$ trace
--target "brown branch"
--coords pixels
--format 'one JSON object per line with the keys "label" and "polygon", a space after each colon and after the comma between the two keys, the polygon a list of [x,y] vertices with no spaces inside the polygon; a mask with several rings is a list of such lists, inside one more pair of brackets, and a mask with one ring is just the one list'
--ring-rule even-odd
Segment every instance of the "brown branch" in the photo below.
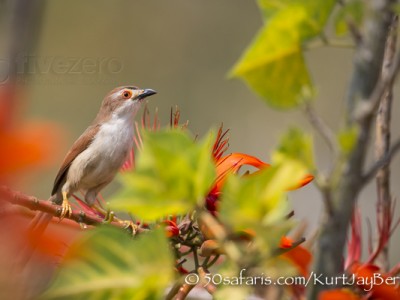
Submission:
{"label": "brown branch", "polygon": [[195,285],[186,284],[186,283],[182,285],[181,285],[179,289],[177,294],[176,295],[173,299],[176,300],[181,300],[185,299],[190,292],[195,286]]}
{"label": "brown branch", "polygon": [[358,27],[354,20],[349,19],[345,21],[347,22],[346,23],[350,33],[356,45],[360,45],[362,42],[363,38],[359,28]]}
{"label": "brown branch", "polygon": [[[51,201],[37,199],[36,197],[26,195],[20,192],[14,191],[7,187],[2,186],[0,189],[0,199],[9,203],[27,208],[33,211],[40,211],[48,213],[55,217],[59,217],[62,209],[60,205],[56,205],[50,202]],[[99,216],[95,215],[88,214],[80,210],[74,210],[70,216],[66,216],[64,220],[71,220],[83,224],[96,226],[104,224],[104,219]],[[110,225],[120,228],[126,228],[126,224],[130,221],[122,222],[117,220],[110,222]],[[138,227],[136,232],[141,232],[145,231],[145,229]]]}
{"label": "brown branch", "polygon": [[207,272],[205,271],[203,267],[199,267],[197,270],[198,273],[200,278],[200,282],[203,284],[203,288],[211,295],[213,295],[216,291],[216,286],[206,279]]}
{"label": "brown branch", "polygon": [[[355,203],[361,190],[365,185],[363,174],[371,133],[371,128],[374,120],[373,115],[385,91],[395,80],[400,64],[400,53],[395,59],[388,76],[382,77],[381,72],[385,49],[385,45],[388,35],[391,22],[394,16],[392,7],[395,2],[394,0],[384,0],[380,1],[370,0],[366,2],[367,11],[364,26],[362,42],[357,47],[354,59],[354,67],[347,96],[346,131],[357,125],[359,131],[355,145],[347,157],[343,159],[338,167],[339,173],[335,174],[336,178],[335,185],[331,184],[331,195],[333,203],[333,214],[327,216],[322,227],[318,242],[318,248],[315,261],[317,274],[321,274],[323,279],[335,277],[343,273],[343,265],[342,256],[344,252],[350,222]],[[336,285],[315,285],[311,286],[308,297],[312,299],[317,299],[320,292],[326,289],[335,289]]]}
{"label": "brown branch", "polygon": [[[388,271],[389,267],[389,248],[388,244],[392,223],[392,204],[390,190],[390,167],[387,165],[378,171],[376,178],[377,194],[378,198],[377,203],[377,214],[378,232],[379,241],[376,246],[376,250],[380,252],[378,258],[382,270]],[[391,135],[390,128],[393,97],[393,84],[386,89],[379,105],[376,121],[375,155],[378,161],[386,156],[390,150],[390,143]],[[396,51],[398,19],[396,15],[392,22],[390,31],[386,46],[382,71],[382,77],[389,77],[386,73],[390,72]]]}
{"label": "brown branch", "polygon": [[174,297],[180,290],[183,285],[184,285],[183,280],[178,280],[172,287],[167,294],[165,298],[166,300],[170,300],[174,299]]}

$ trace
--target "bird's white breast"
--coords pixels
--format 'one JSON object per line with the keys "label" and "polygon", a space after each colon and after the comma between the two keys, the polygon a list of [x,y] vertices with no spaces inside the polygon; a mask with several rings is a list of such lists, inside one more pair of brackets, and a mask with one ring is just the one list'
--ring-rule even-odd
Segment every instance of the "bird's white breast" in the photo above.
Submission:
{"label": "bird's white breast", "polygon": [[111,181],[122,165],[125,161],[129,152],[132,148],[134,131],[133,126],[133,117],[131,114],[124,116],[119,116],[115,114],[106,122],[102,124],[89,147],[79,155],[72,164],[68,175],[75,176],[70,180],[78,185],[74,189],[90,190],[94,187]]}
{"label": "bird's white breast", "polygon": [[102,158],[110,160],[110,162],[119,161],[122,155],[124,160],[126,157],[127,151],[131,149],[133,141],[133,124],[132,120],[124,120],[120,118],[111,118],[108,122],[102,124],[91,146],[93,152],[99,154]]}

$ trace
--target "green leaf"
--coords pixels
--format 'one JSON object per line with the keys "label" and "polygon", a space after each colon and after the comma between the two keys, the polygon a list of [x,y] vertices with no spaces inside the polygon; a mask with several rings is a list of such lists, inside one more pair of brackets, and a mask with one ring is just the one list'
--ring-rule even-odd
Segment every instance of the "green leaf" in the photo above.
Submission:
{"label": "green leaf", "polygon": [[248,287],[244,284],[243,285],[237,284],[238,285],[232,284],[234,285],[222,285],[218,288],[213,296],[213,299],[218,300],[223,300],[227,299],[234,300],[239,300],[248,299],[251,292],[250,288]]}
{"label": "green leaf", "polygon": [[293,225],[293,222],[287,218],[290,208],[286,195],[288,190],[296,186],[305,175],[305,168],[303,164],[291,159],[288,159],[283,162],[246,177],[239,177],[236,175],[232,175],[228,178],[221,196],[220,208],[220,212],[219,216],[221,221],[234,232],[252,231],[254,234],[254,241],[249,249],[248,245],[244,251],[249,254],[245,259],[250,265],[256,260],[263,260],[271,258],[279,245],[281,237],[286,234]]}
{"label": "green leaf", "polygon": [[129,212],[143,220],[150,221],[172,214],[183,214],[194,208],[196,204],[204,199],[215,179],[215,167],[212,161],[211,150],[213,135],[211,134],[200,142],[196,142],[183,131],[170,129],[156,132],[144,132],[143,137],[144,145],[139,155],[135,170],[121,176],[124,189],[109,202],[112,209]]}
{"label": "green leaf", "polygon": [[257,0],[258,5],[262,13],[262,14],[264,21],[268,21],[274,14],[287,7],[293,0]]}
{"label": "green leaf", "polygon": [[286,198],[286,192],[300,181],[305,175],[305,169],[303,165],[294,160],[288,159],[286,161],[246,177],[239,178],[238,176],[231,175],[227,180],[222,195],[222,199],[220,203],[220,216],[222,221],[236,231],[248,229],[258,229],[260,225],[264,228],[278,224],[284,223],[289,210],[289,204]]}
{"label": "green leaf", "polygon": [[357,26],[361,25],[362,23],[365,11],[365,5],[364,1],[360,0],[352,0],[352,1],[343,6],[338,12],[335,17],[335,31],[338,36],[342,36],[348,33],[348,26],[347,22],[350,21]]}
{"label": "green leaf", "polygon": [[301,162],[307,166],[311,170],[315,169],[313,146],[313,141],[311,135],[306,134],[297,128],[291,128],[282,138],[279,146],[275,155],[273,156],[273,160],[278,162],[282,159],[286,159],[289,158],[297,160]]}
{"label": "green leaf", "polygon": [[167,286],[173,279],[173,260],[166,237],[162,230],[156,230],[133,239],[120,230],[104,227],[90,232],[85,239],[72,247],[64,263],[61,267],[58,275],[50,288],[41,298],[46,299],[115,299],[161,299]]}
{"label": "green leaf", "polygon": [[320,34],[323,29],[336,2],[336,0],[327,0],[323,1],[317,0],[306,0],[308,1],[300,0],[258,0],[258,5],[263,13],[264,21],[268,22],[275,17],[282,18],[291,14],[297,10],[303,11],[310,18],[302,20],[299,28],[303,38],[304,39]]}
{"label": "green leaf", "polygon": [[241,77],[246,83],[270,105],[274,107],[283,109],[292,108],[311,98],[313,93],[313,89],[310,77],[304,62],[302,50],[302,43],[320,34],[332,9],[335,2],[334,0],[282,1],[260,0],[259,5],[267,22],[231,72],[233,76]]}

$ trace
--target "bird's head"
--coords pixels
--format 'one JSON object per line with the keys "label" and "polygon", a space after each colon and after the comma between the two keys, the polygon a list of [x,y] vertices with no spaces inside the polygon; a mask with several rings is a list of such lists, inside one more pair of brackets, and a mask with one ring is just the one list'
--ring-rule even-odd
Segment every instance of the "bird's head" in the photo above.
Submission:
{"label": "bird's head", "polygon": [[136,113],[140,106],[142,101],[147,97],[156,94],[156,91],[149,89],[141,89],[137,87],[133,86],[124,86],[122,87],[117,87],[107,94],[103,101],[99,114],[97,118],[108,120],[112,115],[123,116],[127,116],[129,117]]}

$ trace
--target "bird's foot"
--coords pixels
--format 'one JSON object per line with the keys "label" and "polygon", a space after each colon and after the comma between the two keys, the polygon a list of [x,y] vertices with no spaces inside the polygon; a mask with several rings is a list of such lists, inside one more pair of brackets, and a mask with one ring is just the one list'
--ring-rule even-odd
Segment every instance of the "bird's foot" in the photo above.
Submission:
{"label": "bird's foot", "polygon": [[133,221],[124,220],[120,220],[119,223],[123,225],[124,229],[125,229],[129,230],[132,235],[136,235],[138,227]]}
{"label": "bird's foot", "polygon": [[59,217],[61,222],[66,216],[69,217],[72,215],[72,209],[71,205],[70,205],[68,200],[67,193],[66,192],[62,192],[63,197],[63,201],[61,206],[62,206],[60,215]]}

